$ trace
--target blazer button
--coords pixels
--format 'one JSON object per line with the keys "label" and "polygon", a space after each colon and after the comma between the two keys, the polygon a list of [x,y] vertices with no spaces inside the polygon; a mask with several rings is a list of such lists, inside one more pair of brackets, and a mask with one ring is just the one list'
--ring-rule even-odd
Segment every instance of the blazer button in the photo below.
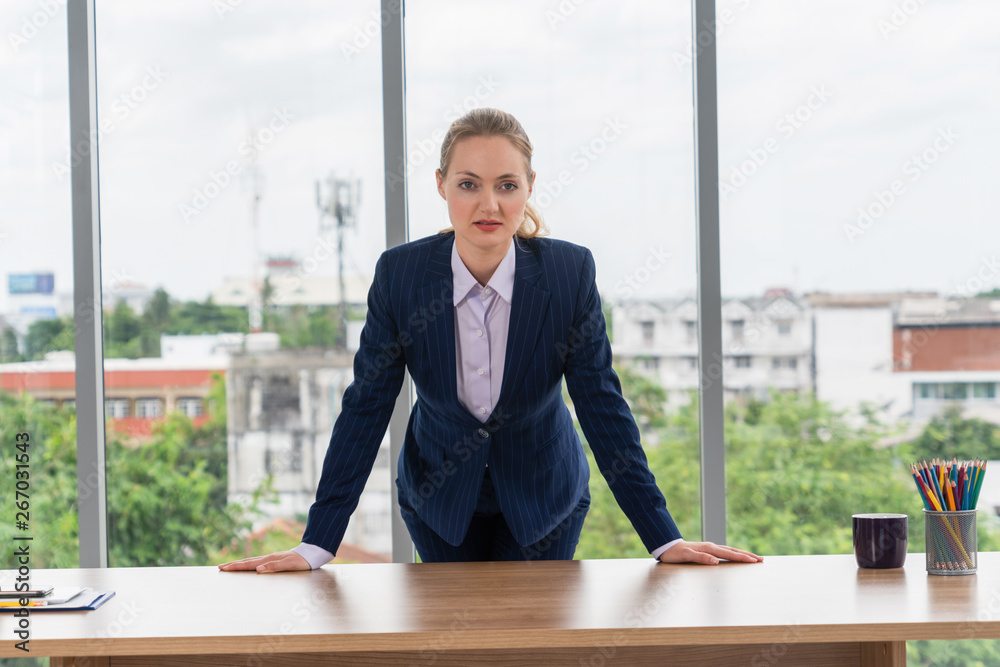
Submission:
{"label": "blazer button", "polygon": [[485,429],[480,428],[478,432],[479,435],[484,438],[488,438],[489,436],[489,432]]}

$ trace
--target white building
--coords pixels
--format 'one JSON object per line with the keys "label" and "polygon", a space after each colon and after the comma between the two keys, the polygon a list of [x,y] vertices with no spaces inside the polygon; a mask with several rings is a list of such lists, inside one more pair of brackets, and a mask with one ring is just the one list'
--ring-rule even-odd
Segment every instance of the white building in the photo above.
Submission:
{"label": "white building", "polygon": [[[1000,424],[1000,299],[944,299],[932,293],[810,294],[797,300],[785,291],[774,290],[761,299],[729,299],[722,304],[723,379],[726,399],[750,396],[765,397],[770,389],[785,391],[810,391],[833,408],[857,416],[865,405],[887,424],[908,423],[913,432],[946,407],[957,404],[967,414]],[[616,362],[656,377],[668,393],[668,406],[682,404],[697,385],[697,303],[692,299],[674,301],[618,303],[613,309],[613,346]],[[718,360],[708,374],[718,370]],[[895,438],[904,441],[909,433]]]}
{"label": "white building", "polygon": [[[329,350],[276,350],[239,352],[231,356],[226,376],[227,387],[229,462],[229,498],[235,502],[247,500],[267,475],[273,475],[273,488],[277,493],[277,503],[263,508],[271,518],[306,514],[314,500],[325,456],[344,391],[353,380],[353,354]],[[357,509],[351,519],[344,541],[375,553],[391,555],[391,486],[394,475],[391,470],[388,439],[385,435]]]}
{"label": "white building", "polygon": [[[776,290],[759,299],[732,299],[724,301],[722,309],[723,327],[722,336],[723,358],[709,361],[708,377],[716,376],[721,366],[726,399],[752,397],[765,398],[771,389],[800,392],[813,390],[812,325],[807,309],[784,290]],[[667,392],[669,407],[688,402],[689,392],[698,388],[698,342],[697,303],[692,298],[677,301],[625,302],[614,305],[612,311],[614,356],[617,362],[656,377]]]}
{"label": "white building", "polygon": [[904,300],[899,305],[893,338],[895,371],[908,382],[913,420],[926,421],[950,406],[958,406],[966,416],[975,416],[1000,424],[1000,315],[1000,299],[970,298],[966,299],[944,299]]}
{"label": "white building", "polygon": [[893,371],[893,337],[894,317],[892,305],[885,304],[874,306],[821,306],[813,309],[815,334],[816,384],[816,398],[828,403],[836,410],[856,412],[862,402],[868,402],[887,423],[894,423],[910,415],[912,408],[910,379]]}

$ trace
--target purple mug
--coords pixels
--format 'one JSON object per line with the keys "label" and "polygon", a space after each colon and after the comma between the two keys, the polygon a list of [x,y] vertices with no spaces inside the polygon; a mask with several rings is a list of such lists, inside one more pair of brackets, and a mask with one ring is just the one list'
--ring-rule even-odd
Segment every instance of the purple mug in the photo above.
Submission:
{"label": "purple mug", "polygon": [[852,516],[854,550],[858,566],[862,568],[873,568],[877,569],[900,568],[904,565],[907,549],[907,514],[872,513],[870,514],[856,514]]}

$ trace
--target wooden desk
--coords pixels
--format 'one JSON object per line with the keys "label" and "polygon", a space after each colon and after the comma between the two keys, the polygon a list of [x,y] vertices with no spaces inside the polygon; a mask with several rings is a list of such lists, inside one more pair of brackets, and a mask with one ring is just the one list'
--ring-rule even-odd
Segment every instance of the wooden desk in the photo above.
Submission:
{"label": "wooden desk", "polygon": [[[31,656],[104,656],[74,661],[76,665],[317,665],[402,664],[430,665],[509,664],[535,665],[744,664],[761,667],[779,664],[905,665],[905,639],[1000,638],[1000,553],[982,553],[977,575],[952,577],[926,575],[922,554],[909,554],[904,570],[858,570],[852,556],[768,557],[762,565],[724,564],[717,567],[663,565],[649,559],[521,563],[338,565],[311,572],[270,575],[219,572],[214,568],[179,568],[34,571],[33,582],[60,585],[82,584],[117,591],[117,596],[95,612],[30,614]],[[14,617],[0,616],[0,656],[25,656],[14,648]],[[52,661],[54,667],[74,664],[71,657]]]}

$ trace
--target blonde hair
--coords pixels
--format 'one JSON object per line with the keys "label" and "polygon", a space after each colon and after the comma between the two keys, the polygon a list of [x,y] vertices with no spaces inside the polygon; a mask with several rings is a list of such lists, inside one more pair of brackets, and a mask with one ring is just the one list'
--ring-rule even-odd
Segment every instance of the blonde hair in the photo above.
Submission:
{"label": "blonde hair", "polygon": [[[514,116],[506,112],[493,108],[478,108],[470,111],[453,122],[442,140],[440,167],[441,175],[446,176],[455,145],[461,140],[473,137],[502,137],[508,140],[521,152],[525,159],[529,182],[534,174],[531,165],[533,147],[524,129]],[[530,202],[526,202],[524,219],[514,236],[526,239],[546,235],[549,231],[540,214]],[[450,227],[440,233],[452,232],[454,228]]]}

